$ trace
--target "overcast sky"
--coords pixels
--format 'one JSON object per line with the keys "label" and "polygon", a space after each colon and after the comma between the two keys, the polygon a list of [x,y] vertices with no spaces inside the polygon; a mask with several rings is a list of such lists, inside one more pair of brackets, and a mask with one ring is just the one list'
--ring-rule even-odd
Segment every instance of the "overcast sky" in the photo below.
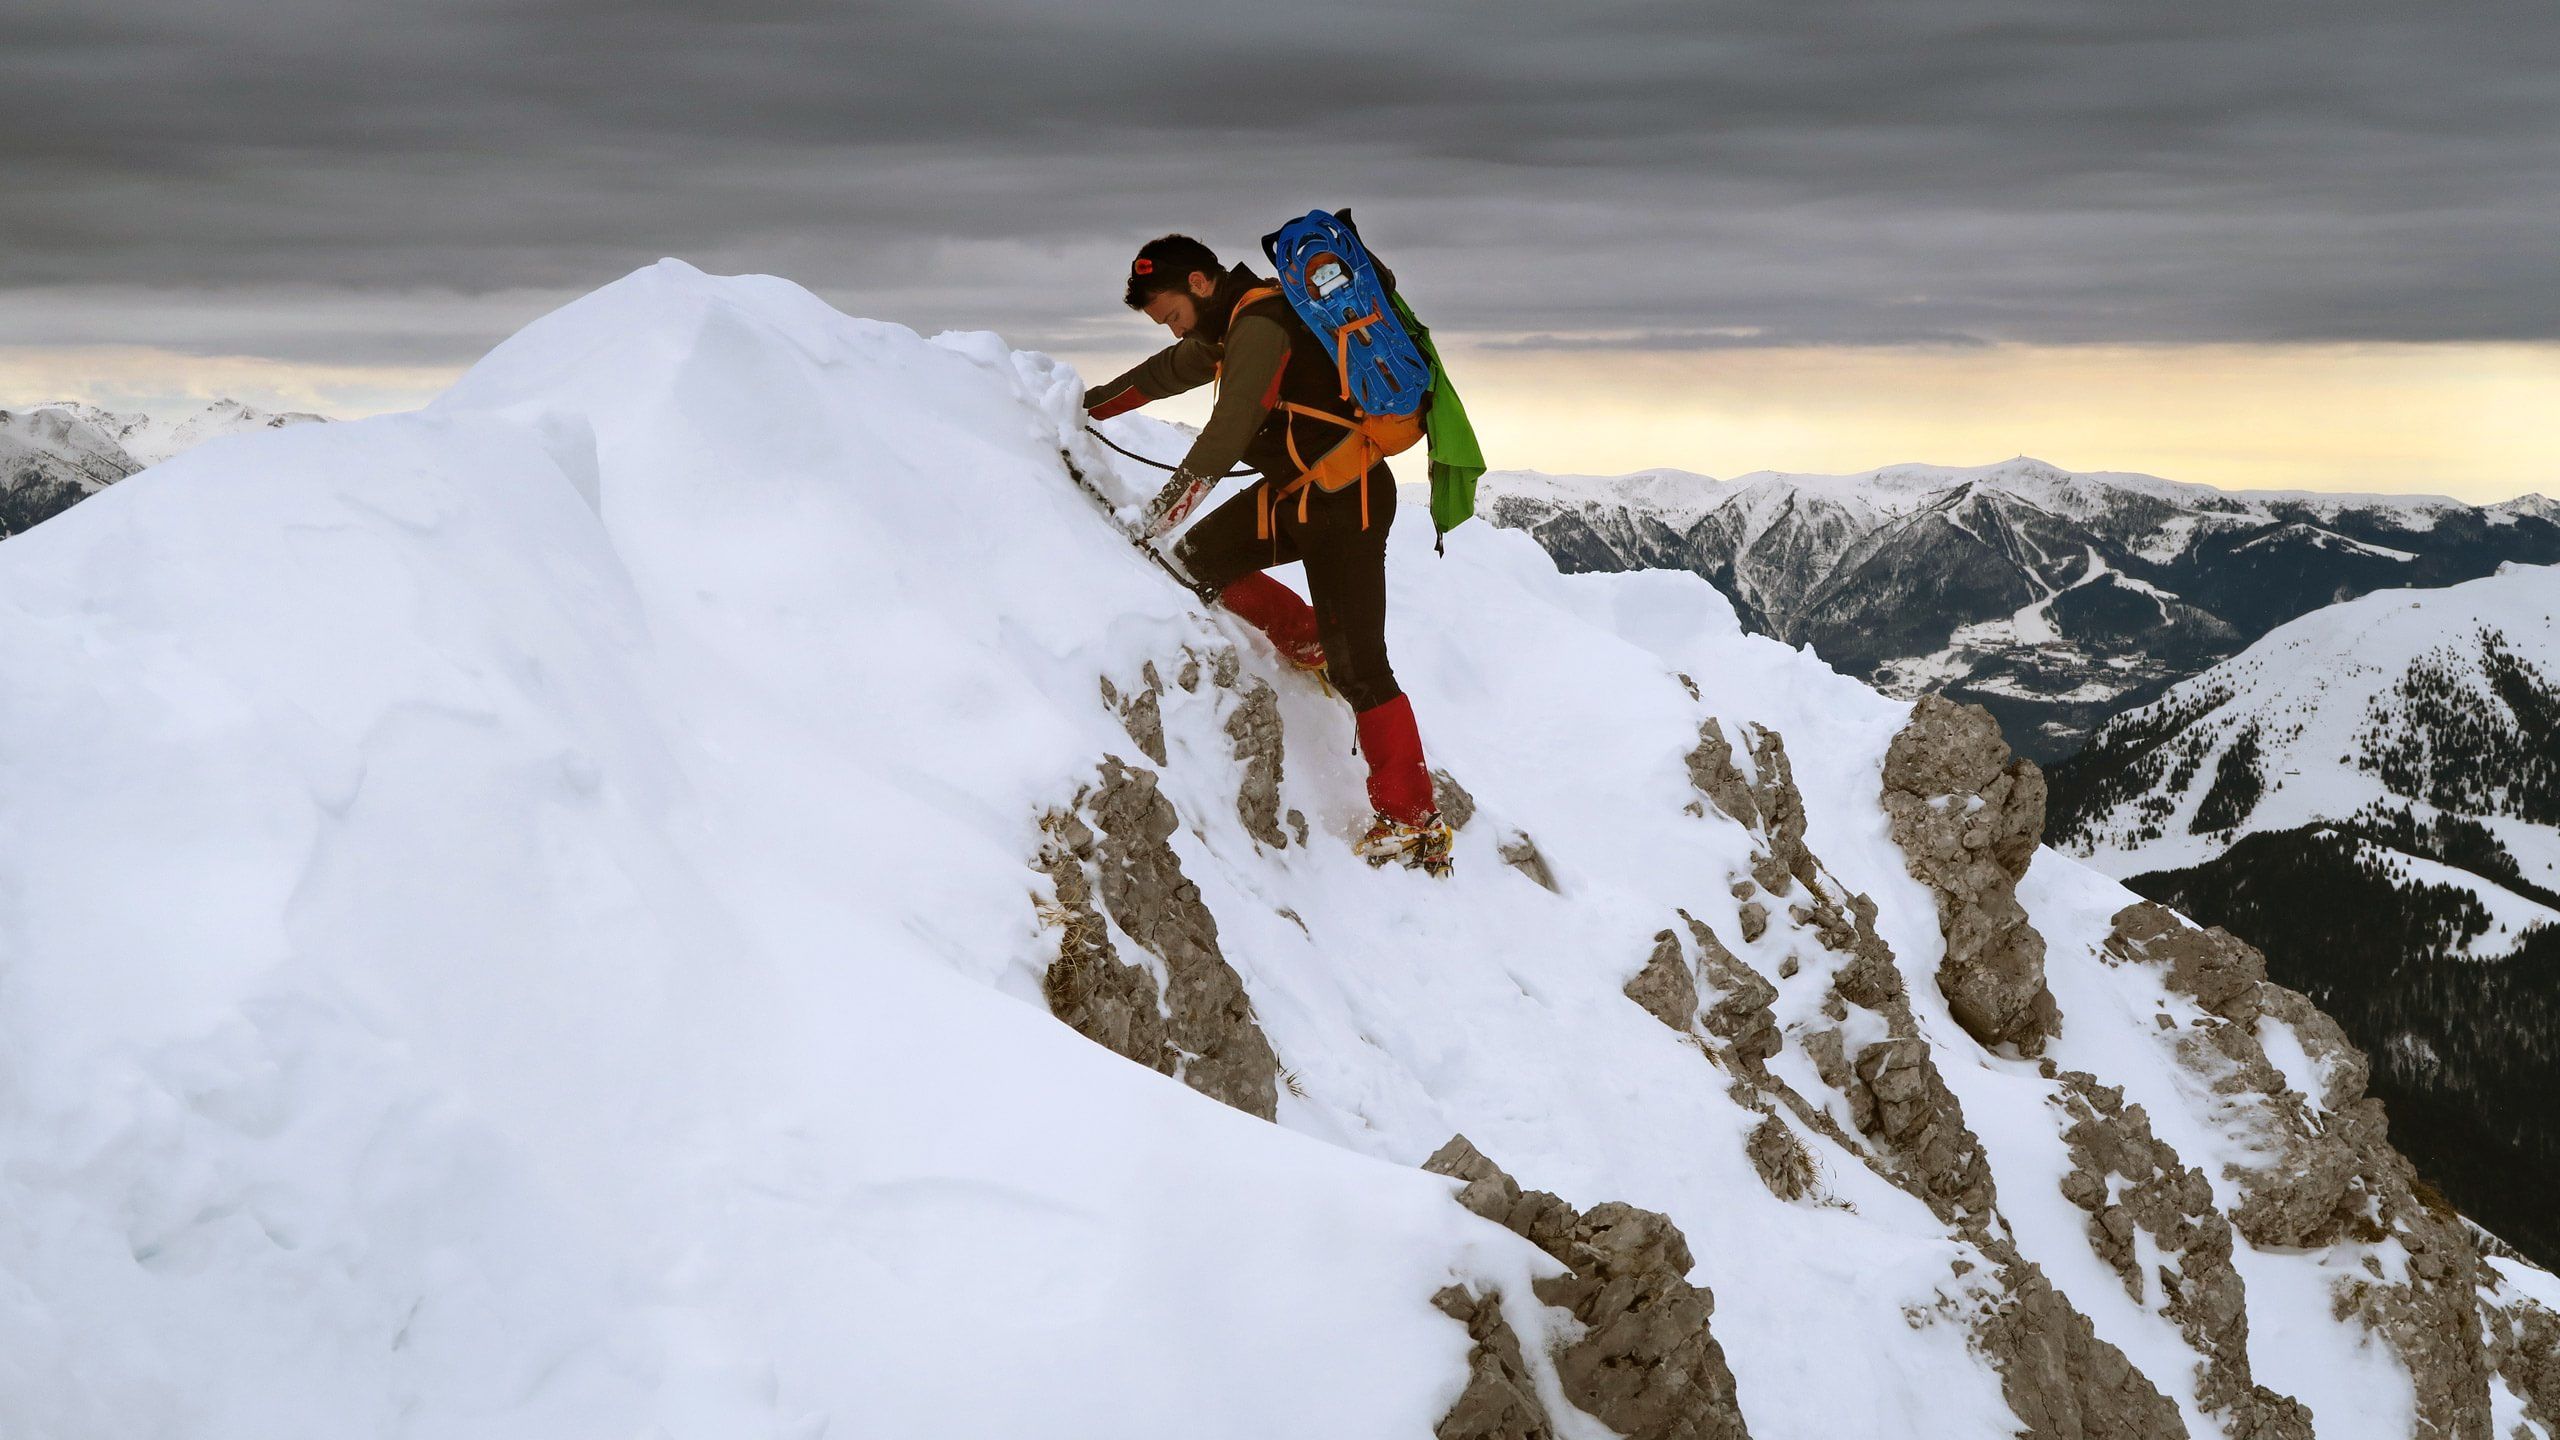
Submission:
{"label": "overcast sky", "polygon": [[1146,343],[1116,302],[1124,257],[1145,237],[1180,228],[1238,258],[1288,214],[1348,203],[1442,335],[1588,365],[1609,354],[1815,347],[2560,341],[2560,18],[2549,3],[1987,0],[1589,5],[1513,0],[1425,5],[604,3],[13,0],[0,25],[0,342],[22,350],[112,344],[335,365],[458,365],[546,306],[662,255],[793,277],[847,308],[924,328],[996,327],[1019,345],[1097,353]]}

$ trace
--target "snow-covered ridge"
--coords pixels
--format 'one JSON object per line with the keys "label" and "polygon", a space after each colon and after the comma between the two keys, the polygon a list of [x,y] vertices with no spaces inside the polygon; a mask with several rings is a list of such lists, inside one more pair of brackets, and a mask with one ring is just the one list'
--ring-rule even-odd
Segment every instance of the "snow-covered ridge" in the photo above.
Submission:
{"label": "snow-covered ridge", "polygon": [[323,420],[322,416],[300,412],[272,414],[227,398],[192,409],[159,415],[112,411],[77,401],[48,402],[22,411],[0,410],[0,538],[25,529],[120,480],[212,438]]}
{"label": "snow-covered ridge", "polygon": [[2481,507],[2448,496],[2414,493],[2225,488],[2133,472],[2073,471],[2024,455],[1975,467],[1903,462],[1849,474],[1758,470],[1723,479],[1678,469],[1653,469],[1616,476],[1553,475],[1535,471],[1489,471],[1481,484],[1493,495],[1530,495],[1561,500],[1649,501],[1669,513],[1710,510],[1750,491],[1799,491],[1866,506],[1879,515],[1903,515],[1955,487],[1971,485],[2011,494],[2063,514],[2087,514],[2120,494],[2143,496],[2192,510],[2267,518],[2288,510],[2326,516],[2349,510],[2387,510],[2404,515],[2421,528],[2435,514],[2476,510],[2548,516],[2559,506],[2537,493]]}
{"label": "snow-covered ridge", "polygon": [[34,407],[35,412],[53,411],[79,419],[115,440],[141,467],[158,464],[204,441],[228,435],[324,421],[328,418],[308,411],[271,412],[222,396],[197,407],[156,413],[115,411],[78,401],[53,401]]}
{"label": "snow-covered ridge", "polygon": [[[2178,756],[2160,785],[2073,821],[2068,846],[2113,875],[2192,866],[2220,854],[2241,836],[2348,818],[2374,805],[2414,802],[2428,811],[2498,815],[2495,799],[2474,807],[2442,807],[2382,752],[2426,733],[2415,706],[2440,704],[2481,714],[2490,733],[2510,736],[2520,755],[2540,747],[2521,732],[2499,684],[2496,656],[2509,656],[2550,680],[2560,680],[2560,567],[2508,565],[2497,574],[2441,589],[2377,591],[2303,616],[2268,633],[2243,651],[2117,718],[2102,730],[2092,750],[2135,736],[2174,738]],[[2222,825],[2198,823],[2228,752],[2248,735],[2264,791]],[[2558,827],[2535,852],[2560,846]],[[2424,769],[2457,769],[2450,755]],[[2409,693],[2419,686],[2432,694],[2424,703]]]}
{"label": "snow-covered ridge", "polygon": [[[1472,796],[1452,880],[1365,869],[1342,844],[1365,816],[1341,706],[1136,556],[1067,478],[1070,464],[1125,502],[1156,483],[1082,437],[1077,376],[986,334],[935,338],[843,316],[779,279],[710,277],[670,260],[537,321],[420,413],[266,433],[178,456],[0,549],[0,1230],[1,1429],[38,1435],[1483,1436],[1519,1433],[1819,1437],[2112,1434],[2459,1435],[2550,1420],[2547,1274],[2482,1266],[2459,1227],[2420,1208],[2333,1033],[2222,947],[2035,841],[2041,795],[1986,729],[1952,708],[1924,716],[1739,625],[1714,589],[1684,574],[1566,576],[1524,535],[1403,525],[1391,540],[1391,639],[1432,755]],[[2037,1023],[1988,1046],[1944,997],[1954,915],[1970,966]]]}
{"label": "snow-covered ridge", "polygon": [[2488,573],[2503,561],[2560,562],[2560,513],[2538,495],[2480,508],[2439,496],[2227,491],[2134,473],[2069,471],[2022,456],[1990,466],[1894,465],[1846,476],[1759,472],[1727,480],[1665,472],[1601,479],[1496,473],[1485,477],[1481,508],[1495,523],[1528,530],[1569,570],[1680,569],[1703,576],[1733,598],[1750,628],[1813,647],[1827,659],[1895,694],[1942,693],[1988,705],[2024,751],[2047,763],[2067,755],[2130,694],[2156,690],[2232,653],[2269,627],[2331,601],[2383,586],[2440,585]]}

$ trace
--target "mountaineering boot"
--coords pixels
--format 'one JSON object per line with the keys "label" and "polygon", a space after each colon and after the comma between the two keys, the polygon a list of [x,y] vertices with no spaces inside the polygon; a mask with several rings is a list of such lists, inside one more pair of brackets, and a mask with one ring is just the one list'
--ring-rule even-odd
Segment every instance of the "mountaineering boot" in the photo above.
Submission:
{"label": "mountaineering boot", "polygon": [[1354,851],[1376,868],[1393,860],[1440,878],[1451,874],[1453,831],[1434,813],[1419,825],[1398,821],[1383,814],[1376,815],[1370,828],[1354,845]]}
{"label": "mountaineering boot", "polygon": [[1438,815],[1431,777],[1426,767],[1408,696],[1400,694],[1355,716],[1360,746],[1369,763],[1368,793],[1377,817],[1354,849],[1374,866],[1393,860],[1439,875],[1449,874],[1451,833]]}
{"label": "mountaineering boot", "polygon": [[1313,609],[1286,586],[1264,573],[1252,572],[1237,579],[1220,591],[1219,603],[1263,632],[1284,659],[1295,667],[1322,677],[1326,661]]}

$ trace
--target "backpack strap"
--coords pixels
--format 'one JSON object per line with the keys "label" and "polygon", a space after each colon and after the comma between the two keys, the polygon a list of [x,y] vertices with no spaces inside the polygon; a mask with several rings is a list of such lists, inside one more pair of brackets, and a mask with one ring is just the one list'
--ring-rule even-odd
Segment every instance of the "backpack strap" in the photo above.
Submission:
{"label": "backpack strap", "polygon": [[1284,291],[1276,285],[1252,287],[1242,294],[1231,308],[1227,323],[1227,332],[1231,334],[1234,321],[1247,306],[1267,298],[1284,297]]}

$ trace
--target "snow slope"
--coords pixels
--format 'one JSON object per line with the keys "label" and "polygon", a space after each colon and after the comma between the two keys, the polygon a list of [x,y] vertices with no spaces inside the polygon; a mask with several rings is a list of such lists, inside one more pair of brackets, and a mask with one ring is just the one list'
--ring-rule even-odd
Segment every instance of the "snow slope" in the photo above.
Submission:
{"label": "snow slope", "polygon": [[[1789,1122],[1820,1170],[1814,1196],[1778,1199],[1744,1151],[1758,1124],[1721,1067],[1622,991],[1684,908],[1775,987],[1779,1072],[1848,1130],[1852,1105],[1821,1079],[1806,1037],[1881,1022],[1824,1010],[1841,959],[1786,915],[1750,932],[1737,895],[1756,837],[1698,801],[1685,763],[1705,718],[1784,734],[1821,862],[1876,905],[1925,1038],[2000,1180],[2001,1227],[2199,1434],[2223,1433],[2162,1292],[2109,1269],[2057,1180],[2070,1168],[2056,1067],[2119,1085],[2228,1207],[2267,1143],[2253,1114],[2201,1083],[2178,1043],[2219,1023],[2151,966],[2099,960],[2122,888],[2047,851],[2023,887],[2066,1026],[2042,1065],[1974,1045],[1938,999],[1936,908],[1886,834],[1877,775],[1907,709],[1740,625],[1704,582],[1666,573],[1564,577],[1526,536],[1468,526],[1438,561],[1415,523],[1391,544],[1392,644],[1432,752],[1476,797],[1452,881],[1365,869],[1341,843],[1364,819],[1348,715],[1129,551],[1063,475],[1060,450],[1128,501],[1153,488],[1081,436],[1076,376],[981,333],[935,338],[839,315],[796,286],[660,262],[535,323],[422,412],[285,430],[182,454],[0,549],[0,1191],[0,1433],[51,1436],[1422,1436],[1467,1382],[1468,1337],[1430,1301],[1448,1283],[1497,1291],[1561,1434],[1599,1438],[1543,1357],[1573,1331],[1529,1286],[1559,1265],[1410,1167],[1460,1131],[1531,1187],[1664,1211],[1686,1232],[1753,1436],[1993,1436],[2019,1429],[1971,1318],[1993,1299],[1984,1252],[1849,1139]],[[1042,816],[1076,803],[1104,755],[1139,756],[1100,683],[1156,697],[1177,854],[1283,1068],[1271,1125],[1116,1056],[1047,1015]],[[2413,1434],[2425,1376],[2392,1343],[2332,1316],[2330,1290],[2365,1263],[2406,1274],[2389,1239],[2239,1251],[2258,1379],[2310,1405],[2323,1436]],[[1173,683],[1178,666],[1227,654],[1276,697],[1303,844],[1257,843],[1238,811],[1234,687]],[[1525,835],[1554,872],[1551,891],[1500,858]]]}
{"label": "snow slope", "polygon": [[[2509,565],[2495,575],[2438,590],[2381,590],[2307,615],[2270,632],[2247,649],[2109,723],[2091,753],[2141,737],[2164,762],[2159,782],[2076,821],[2069,848],[2109,873],[2124,876],[2201,864],[2223,853],[2242,836],[2348,819],[2373,806],[2413,804],[2422,818],[2449,813],[2492,821],[2517,850],[2536,859],[2560,852],[2560,825],[2537,814],[2516,814],[2505,769],[2543,751],[2548,739],[2512,710],[2499,682],[2502,656],[2560,683],[2560,567]],[[2198,817],[2244,736],[2264,791],[2228,824]],[[2491,902],[2505,917],[2560,922],[2544,904],[2502,891]],[[2482,753],[2454,752],[2472,739],[2450,721],[2476,715],[2484,728]],[[2471,783],[2479,793],[2459,801],[2438,792],[2450,783]],[[2418,752],[2394,763],[2402,746]]]}

